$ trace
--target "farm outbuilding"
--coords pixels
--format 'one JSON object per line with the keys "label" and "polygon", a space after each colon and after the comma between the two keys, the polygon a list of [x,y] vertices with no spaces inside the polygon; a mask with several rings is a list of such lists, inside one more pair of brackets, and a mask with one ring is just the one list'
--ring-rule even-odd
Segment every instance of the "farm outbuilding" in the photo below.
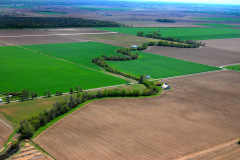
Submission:
{"label": "farm outbuilding", "polygon": [[170,86],[166,83],[164,83],[162,87],[162,89],[170,89]]}
{"label": "farm outbuilding", "polygon": [[133,48],[137,49],[138,47],[138,45],[132,45],[131,48]]}

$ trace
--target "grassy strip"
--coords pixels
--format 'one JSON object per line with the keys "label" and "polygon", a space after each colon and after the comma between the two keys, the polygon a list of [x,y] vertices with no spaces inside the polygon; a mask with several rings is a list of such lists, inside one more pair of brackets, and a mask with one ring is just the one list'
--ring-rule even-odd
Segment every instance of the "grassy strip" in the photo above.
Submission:
{"label": "grassy strip", "polygon": [[196,28],[198,27],[188,28],[183,27],[181,28],[170,28],[172,27],[167,28],[149,27],[136,27],[132,28],[122,27],[111,27],[107,28],[97,28],[95,29],[110,31],[127,34],[133,35],[137,35],[137,32],[142,31],[147,34],[147,33],[151,33],[152,35],[155,31],[161,34],[161,37],[171,37],[178,38],[182,40],[201,40],[225,38],[235,38],[240,37],[240,30],[231,28]]}
{"label": "grassy strip", "polygon": [[234,22],[239,22],[240,20],[240,19],[230,18],[195,18],[193,19],[207,20],[217,21],[221,21]]}
{"label": "grassy strip", "polygon": [[228,66],[224,67],[224,68],[232,70],[239,72],[240,72],[240,65],[235,65],[231,66]]}
{"label": "grassy strip", "polygon": [[149,96],[145,97],[147,96],[131,97],[106,97],[100,98],[89,100],[79,105],[78,107],[74,108],[68,112],[56,118],[49,122],[44,126],[40,128],[36,131],[31,139],[34,139],[35,138],[45,130],[49,127],[56,123],[56,122],[72,113],[81,108],[87,104],[94,101],[99,100],[105,99],[116,98],[144,98],[155,97],[161,95],[162,91],[161,93],[161,89],[160,92],[158,94]]}
{"label": "grassy strip", "polygon": [[17,132],[19,130],[14,130],[14,132],[10,135],[8,139],[5,143],[3,147],[5,148],[0,152],[0,155],[4,153],[9,147],[7,144],[11,141],[12,141],[12,140],[14,136]]}
{"label": "grassy strip", "polygon": [[202,24],[194,24],[197,25],[207,26],[216,27],[223,28],[227,28],[240,27],[240,26],[234,25],[221,24],[211,23],[206,23]]}

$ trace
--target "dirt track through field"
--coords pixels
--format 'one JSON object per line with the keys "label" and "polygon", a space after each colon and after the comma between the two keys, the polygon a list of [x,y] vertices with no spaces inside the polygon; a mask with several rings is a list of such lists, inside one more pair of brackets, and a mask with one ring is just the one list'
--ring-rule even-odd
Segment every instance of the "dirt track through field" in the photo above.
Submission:
{"label": "dirt track through field", "polygon": [[0,118],[0,151],[1,151],[4,144],[5,143],[12,132],[12,127],[10,125]]}
{"label": "dirt track through field", "polygon": [[169,83],[174,89],[166,91],[160,96],[151,98],[111,99],[101,100],[90,103],[81,109],[61,120],[37,137],[34,141],[49,153],[57,159],[142,159],[172,159],[177,158],[216,146],[240,137],[240,128],[239,124],[240,118],[239,108],[240,98],[240,83],[239,85],[240,74],[237,72],[226,70],[222,71],[186,77],[181,77],[164,81]]}
{"label": "dirt track through field", "polygon": [[208,65],[217,66],[221,66],[229,64],[238,63],[240,62],[240,47],[238,52],[208,47],[199,48],[195,49],[177,48],[169,47],[165,47],[153,46],[155,47],[150,47],[145,51],[147,52],[165,56],[176,58],[180,59],[194,62]]}

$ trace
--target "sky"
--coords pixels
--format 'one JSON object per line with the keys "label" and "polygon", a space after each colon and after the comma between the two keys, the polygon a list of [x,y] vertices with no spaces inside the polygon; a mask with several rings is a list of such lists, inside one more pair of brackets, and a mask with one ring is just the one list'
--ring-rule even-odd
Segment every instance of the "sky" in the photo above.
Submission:
{"label": "sky", "polygon": [[[233,4],[240,5],[240,0],[149,0],[148,1],[152,1],[167,2],[184,2],[199,3],[206,3],[221,4]],[[147,1],[147,0],[139,0],[142,1]],[[130,1],[132,0],[128,0]]]}

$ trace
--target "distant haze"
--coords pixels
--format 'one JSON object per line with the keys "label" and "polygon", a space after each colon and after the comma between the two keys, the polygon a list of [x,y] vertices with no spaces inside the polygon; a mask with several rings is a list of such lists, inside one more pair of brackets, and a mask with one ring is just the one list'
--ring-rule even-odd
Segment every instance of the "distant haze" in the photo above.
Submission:
{"label": "distant haze", "polygon": [[181,2],[196,3],[205,3],[220,4],[231,4],[240,5],[240,0],[127,0],[130,1],[151,1],[166,2]]}

